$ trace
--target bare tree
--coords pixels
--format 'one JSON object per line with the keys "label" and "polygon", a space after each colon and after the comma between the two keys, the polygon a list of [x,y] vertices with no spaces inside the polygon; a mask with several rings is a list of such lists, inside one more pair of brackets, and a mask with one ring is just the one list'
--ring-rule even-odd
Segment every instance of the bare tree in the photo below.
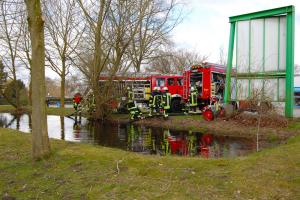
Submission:
{"label": "bare tree", "polygon": [[47,95],[56,97],[60,95],[60,85],[59,87],[60,80],[56,79],[53,79],[49,77],[46,77],[45,81],[46,87],[46,93]]}
{"label": "bare tree", "polygon": [[227,64],[227,58],[226,54],[224,50],[224,48],[222,45],[219,49],[219,57],[218,64],[220,64],[226,66]]}
{"label": "bare tree", "polygon": [[82,36],[84,28],[84,24],[78,20],[78,13],[79,11],[75,5],[76,0],[47,0],[44,7],[46,19],[45,25],[46,29],[46,35],[47,40],[46,45],[46,57],[48,62],[51,69],[58,74],[61,80],[60,85],[60,99],[61,107],[64,107],[65,89],[65,85],[66,77],[69,73],[71,65],[71,60],[75,55],[74,51],[78,46]]}
{"label": "bare tree", "polygon": [[4,66],[1,60],[0,61],[0,86],[1,94],[3,94],[4,85],[6,81],[7,75],[7,74],[4,70]]}
{"label": "bare tree", "polygon": [[[126,56],[128,52],[131,43],[138,31],[139,25],[144,17],[146,9],[150,5],[147,3],[141,3],[142,0],[136,1],[130,0],[132,1],[115,0],[107,1],[103,0],[99,1],[84,1],[78,0],[78,2],[88,26],[86,35],[91,37],[85,39],[86,45],[82,45],[81,47],[85,46],[86,48],[77,53],[80,63],[79,68],[86,77],[94,93],[96,104],[95,118],[102,119],[106,117],[109,112],[109,103],[114,97],[111,91],[112,81],[117,72],[125,72],[130,64],[131,63]],[[104,84],[99,85],[99,75],[104,73],[108,78]]]}
{"label": "bare tree", "polygon": [[30,34],[28,28],[28,23],[25,19],[26,19],[26,12],[22,12],[22,19],[24,19],[22,22],[23,24],[21,31],[21,36],[17,53],[21,63],[29,72],[30,76],[29,89],[29,105],[32,105],[32,82],[31,63],[32,65],[31,47]]}
{"label": "bare tree", "polygon": [[30,36],[32,47],[32,76],[34,77],[32,80],[32,97],[33,95],[32,104],[32,154],[34,159],[38,159],[44,157],[50,153],[50,147],[47,128],[46,108],[45,101],[45,55],[44,32],[44,21],[42,16],[41,5],[39,0],[25,0],[28,17],[28,22],[29,26]]}
{"label": "bare tree", "polygon": [[176,50],[169,50],[171,48],[166,48],[167,50],[161,50],[157,52],[156,56],[150,63],[150,67],[146,67],[146,71],[167,74],[172,73],[176,74],[177,73],[182,73],[182,72],[186,66],[190,66],[202,63],[206,61],[207,61],[208,56],[199,54],[193,51],[189,51],[184,49]]}
{"label": "bare tree", "polygon": [[[23,6],[17,2],[11,1],[0,1],[0,35],[3,37],[0,37],[0,45],[1,51],[0,51],[2,59],[4,65],[8,71],[8,77],[16,83],[17,83],[17,75],[18,67],[21,63],[18,63],[18,47],[20,43],[20,39],[22,35],[22,31],[24,24],[24,19],[22,14],[23,12]],[[19,93],[19,89],[15,83],[15,90],[16,102],[11,104],[18,110],[21,106],[20,104]]]}
{"label": "bare tree", "polygon": [[129,52],[130,58],[134,67],[137,72],[139,72],[143,63],[147,63],[155,54],[158,49],[169,42],[167,38],[175,26],[180,22],[181,16],[180,12],[182,8],[181,4],[176,0],[164,1],[166,0],[145,0],[143,1],[139,1],[139,3],[148,5],[145,11],[144,18],[138,26],[138,32],[132,41]]}

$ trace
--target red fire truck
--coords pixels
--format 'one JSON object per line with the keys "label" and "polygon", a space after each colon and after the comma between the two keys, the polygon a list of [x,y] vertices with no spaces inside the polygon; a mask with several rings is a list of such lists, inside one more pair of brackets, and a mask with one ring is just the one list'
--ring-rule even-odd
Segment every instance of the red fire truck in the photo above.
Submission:
{"label": "red fire truck", "polygon": [[184,101],[187,102],[190,92],[191,86],[198,90],[198,104],[200,104],[200,108],[209,104],[211,98],[216,96],[223,97],[224,90],[225,88],[225,84],[226,66],[217,64],[211,63],[206,62],[199,65],[194,65],[190,67],[186,67],[183,73],[183,92],[182,96]]}
{"label": "red fire truck", "polygon": [[[180,112],[181,108],[183,89],[183,76],[179,75],[151,75],[143,77],[118,77],[114,78],[113,83],[113,87],[116,94],[124,94],[124,91],[126,91],[126,87],[129,86],[132,88],[133,94],[133,99],[138,103],[143,103],[147,104],[149,100],[151,93],[155,87],[159,87],[161,90],[165,87],[168,87],[170,93],[172,97],[171,106],[171,110],[174,112]],[[108,79],[104,77],[100,77],[100,84]]]}
{"label": "red fire truck", "polygon": [[[155,87],[159,87],[161,90],[167,86],[172,97],[171,104],[171,112],[181,112],[183,104],[187,102],[189,97],[191,86],[197,89],[199,94],[198,101],[200,108],[208,105],[211,98],[218,95],[223,97],[223,93],[225,82],[225,78],[226,68],[225,66],[212,63],[201,63],[203,64],[186,67],[183,72],[183,75],[151,75],[144,77],[121,77],[114,78],[114,82],[117,83],[115,89],[119,93],[126,91],[126,87],[129,86],[133,89],[133,97],[136,102],[141,103],[147,103],[149,99],[151,93]],[[100,82],[107,79],[101,76]]]}

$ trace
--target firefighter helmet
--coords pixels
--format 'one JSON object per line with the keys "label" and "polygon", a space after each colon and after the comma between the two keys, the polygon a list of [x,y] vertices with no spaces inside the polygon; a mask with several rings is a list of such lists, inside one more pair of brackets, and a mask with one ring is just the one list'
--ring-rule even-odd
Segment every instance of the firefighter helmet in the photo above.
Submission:
{"label": "firefighter helmet", "polygon": [[156,91],[160,91],[160,87],[154,87],[155,92]]}
{"label": "firefighter helmet", "polygon": [[191,89],[192,92],[196,89],[192,86]]}
{"label": "firefighter helmet", "polygon": [[127,90],[131,90],[131,86],[130,88],[128,85]]}
{"label": "firefighter helmet", "polygon": [[168,87],[164,87],[163,89],[166,93],[168,91]]}

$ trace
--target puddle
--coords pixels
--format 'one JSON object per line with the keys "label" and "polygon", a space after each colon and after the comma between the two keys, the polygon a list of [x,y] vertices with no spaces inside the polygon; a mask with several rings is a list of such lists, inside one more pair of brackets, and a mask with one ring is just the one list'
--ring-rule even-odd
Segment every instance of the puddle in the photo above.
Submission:
{"label": "puddle", "polygon": [[[68,141],[87,143],[126,150],[146,154],[172,155],[191,156],[197,156],[214,158],[243,156],[256,151],[256,140],[245,138],[213,135],[208,133],[204,133],[187,131],[178,131],[159,128],[151,128],[139,125],[112,123],[91,123],[83,117],[79,123],[72,118],[48,115],[47,119],[48,123],[48,133],[50,138],[60,139]],[[25,114],[20,116],[15,116],[8,113],[0,113],[0,127],[12,128],[29,133],[31,130],[30,116]],[[269,143],[264,141],[259,143],[260,149],[278,145],[276,141]]]}

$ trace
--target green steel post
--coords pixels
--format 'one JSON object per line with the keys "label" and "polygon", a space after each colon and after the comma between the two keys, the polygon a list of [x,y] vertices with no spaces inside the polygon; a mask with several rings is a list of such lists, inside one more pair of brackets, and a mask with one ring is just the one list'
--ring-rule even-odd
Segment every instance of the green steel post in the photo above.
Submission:
{"label": "green steel post", "polygon": [[224,98],[224,103],[228,103],[229,101],[230,96],[231,80],[232,61],[233,59],[234,42],[235,30],[235,22],[231,22],[230,34],[229,41],[228,59],[227,62],[226,79],[226,84]]}
{"label": "green steel post", "polygon": [[292,11],[288,13],[287,14],[287,30],[286,51],[286,90],[285,95],[286,93],[285,102],[285,116],[290,118],[293,117],[294,96],[294,42],[295,16],[295,12],[293,8]]}

